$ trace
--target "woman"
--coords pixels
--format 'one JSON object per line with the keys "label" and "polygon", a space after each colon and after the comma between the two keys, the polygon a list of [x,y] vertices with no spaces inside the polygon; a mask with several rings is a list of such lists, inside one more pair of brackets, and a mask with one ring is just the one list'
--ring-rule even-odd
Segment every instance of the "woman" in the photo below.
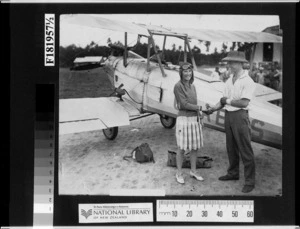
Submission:
{"label": "woman", "polygon": [[191,165],[190,176],[200,181],[204,180],[196,171],[196,167],[197,153],[203,145],[202,125],[198,116],[201,110],[201,107],[197,105],[197,98],[196,89],[193,84],[194,78],[192,66],[190,63],[185,62],[181,63],[179,71],[181,80],[174,86],[174,91],[177,107],[179,110],[177,119],[176,124],[176,138],[179,151],[176,156],[177,168],[176,179],[178,183],[184,184],[184,179],[182,171],[182,167],[183,157],[184,152],[190,151],[190,157]]}

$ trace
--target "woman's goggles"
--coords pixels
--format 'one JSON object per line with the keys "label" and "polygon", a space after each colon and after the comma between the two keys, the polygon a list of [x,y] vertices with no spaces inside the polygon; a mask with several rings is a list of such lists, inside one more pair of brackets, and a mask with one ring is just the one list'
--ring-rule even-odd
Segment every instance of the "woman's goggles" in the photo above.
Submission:
{"label": "woman's goggles", "polygon": [[180,67],[182,70],[192,69],[194,67],[190,64],[185,64]]}

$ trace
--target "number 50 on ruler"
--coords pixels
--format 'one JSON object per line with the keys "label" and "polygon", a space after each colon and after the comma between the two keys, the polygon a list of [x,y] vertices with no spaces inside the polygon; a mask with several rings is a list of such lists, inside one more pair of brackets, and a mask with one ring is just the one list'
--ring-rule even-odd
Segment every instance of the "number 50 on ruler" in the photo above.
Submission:
{"label": "number 50 on ruler", "polygon": [[157,200],[157,221],[171,221],[184,222],[188,221],[193,222],[254,222],[254,202],[252,201],[211,200]]}

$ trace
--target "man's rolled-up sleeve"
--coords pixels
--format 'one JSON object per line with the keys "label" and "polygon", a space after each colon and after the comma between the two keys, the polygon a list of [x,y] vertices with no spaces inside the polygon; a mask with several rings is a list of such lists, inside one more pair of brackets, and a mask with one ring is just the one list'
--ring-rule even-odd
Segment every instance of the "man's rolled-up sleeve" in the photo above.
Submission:
{"label": "man's rolled-up sleeve", "polygon": [[253,96],[256,86],[254,82],[251,80],[250,82],[250,80],[244,84],[243,89],[241,94],[241,98],[247,99],[251,100]]}

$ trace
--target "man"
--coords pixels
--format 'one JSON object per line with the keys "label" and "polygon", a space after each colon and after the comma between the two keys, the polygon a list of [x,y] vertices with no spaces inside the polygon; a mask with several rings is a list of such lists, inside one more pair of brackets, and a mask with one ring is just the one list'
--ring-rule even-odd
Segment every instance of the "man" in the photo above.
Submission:
{"label": "man", "polygon": [[251,78],[252,78],[254,82],[258,82],[258,78],[257,80],[258,77],[257,75],[259,71],[259,70],[256,65],[256,63],[253,63],[253,65],[252,69],[249,74]]}
{"label": "man", "polygon": [[271,86],[274,90],[278,90],[279,88],[281,73],[279,70],[279,68],[280,67],[276,66],[273,68],[273,72],[271,82]]}
{"label": "man", "polygon": [[225,82],[229,79],[231,72],[230,74],[230,70],[228,66],[226,66],[226,70],[222,73],[222,77],[221,77],[223,82]]}
{"label": "man", "polygon": [[243,63],[249,62],[245,59],[245,55],[243,52],[235,51],[231,51],[223,60],[228,62],[228,65],[232,74],[225,84],[225,88],[223,96],[215,106],[211,107],[208,105],[208,110],[210,114],[225,107],[225,122],[226,144],[227,151],[229,162],[229,167],[226,175],[219,178],[220,181],[239,180],[239,157],[241,156],[244,166],[245,184],[242,190],[245,193],[251,192],[255,186],[255,167],[254,156],[251,144],[251,132],[248,112],[251,99],[255,88],[255,84],[251,78],[243,69]]}
{"label": "man", "polygon": [[219,70],[219,67],[215,67],[215,71],[211,73],[213,74],[211,74],[212,80],[216,81],[220,80],[220,74],[221,74]]}
{"label": "man", "polygon": [[278,65],[277,70],[277,72],[275,76],[278,76],[279,80],[278,87],[278,91],[282,92],[282,71],[280,67]]}
{"label": "man", "polygon": [[260,85],[264,85],[265,81],[264,80],[265,76],[264,69],[263,67],[259,67],[259,72],[257,74],[257,83],[262,84]]}

